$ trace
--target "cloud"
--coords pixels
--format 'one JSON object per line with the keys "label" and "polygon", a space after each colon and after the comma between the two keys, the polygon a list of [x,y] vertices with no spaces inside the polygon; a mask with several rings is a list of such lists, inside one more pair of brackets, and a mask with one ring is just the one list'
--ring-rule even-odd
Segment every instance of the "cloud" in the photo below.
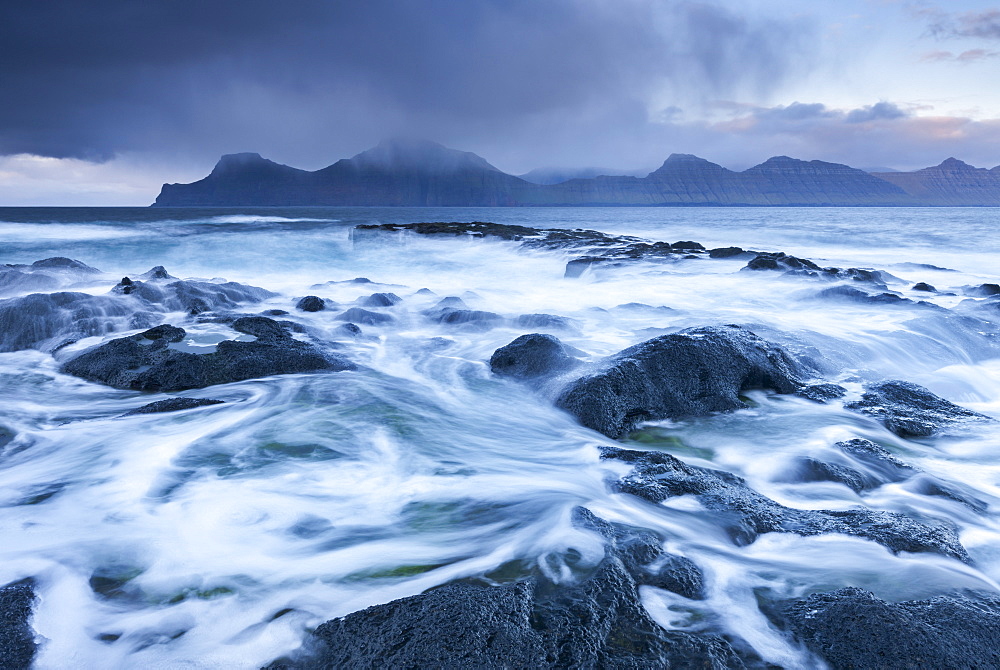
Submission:
{"label": "cloud", "polygon": [[873,105],[851,110],[844,115],[845,122],[850,123],[863,123],[881,120],[891,120],[904,118],[910,115],[893,103],[882,101]]}
{"label": "cloud", "polygon": [[695,108],[711,97],[761,99],[810,63],[813,29],[808,19],[766,17],[711,2],[662,2],[658,0],[426,0],[418,3],[377,0],[358,2],[243,0],[237,4],[214,0],[155,2],[49,0],[11,4],[0,23],[0,58],[5,104],[0,105],[0,152],[105,160],[123,152],[153,152],[161,156],[212,158],[223,152],[255,150],[280,160],[316,167],[368,147],[383,136],[405,133],[478,148],[515,144],[529,148],[554,133],[592,133],[595,122],[630,123],[639,109],[647,116],[667,107]]}
{"label": "cloud", "polygon": [[936,37],[947,38],[967,38],[1000,39],[1000,10],[973,11],[958,13],[950,13],[934,8],[924,8],[917,11],[917,15],[928,20],[928,32]]}
{"label": "cloud", "polygon": [[924,62],[955,62],[961,64],[967,64],[1000,57],[1000,52],[983,49],[970,49],[957,54],[949,51],[932,51],[924,54],[920,60]]}

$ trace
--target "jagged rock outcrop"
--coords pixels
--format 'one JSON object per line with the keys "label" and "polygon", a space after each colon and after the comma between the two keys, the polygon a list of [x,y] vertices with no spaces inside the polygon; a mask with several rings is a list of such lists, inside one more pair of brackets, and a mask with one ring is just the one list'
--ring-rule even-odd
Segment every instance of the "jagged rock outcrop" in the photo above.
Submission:
{"label": "jagged rock outcrop", "polygon": [[835,669],[876,668],[1000,668],[1000,597],[992,593],[975,593],[937,597],[927,600],[890,603],[860,588],[849,587],[830,593],[815,594],[802,599],[781,602],[770,608],[772,619]]}
{"label": "jagged rock outcrop", "polygon": [[332,355],[325,354],[311,344],[293,339],[280,323],[265,317],[241,317],[231,324],[234,330],[257,337],[253,342],[226,340],[218,343],[214,352],[199,355],[170,347],[186,337],[183,329],[168,325],[161,325],[137,335],[113,340],[87,351],[62,365],[62,372],[122,389],[145,391],[178,391],[281,374],[353,369],[353,364]]}
{"label": "jagged rock outcrop", "polygon": [[937,396],[924,387],[904,381],[892,380],[867,385],[861,399],[845,404],[845,407],[880,419],[889,430],[902,437],[928,437],[949,427],[964,423],[992,421],[990,417],[957,405]]}
{"label": "jagged rock outcrop", "polygon": [[321,624],[298,657],[276,661],[268,668],[484,668],[692,668],[717,669],[744,668],[744,662],[729,643],[718,635],[665,630],[653,621],[640,603],[637,586],[644,583],[682,592],[690,597],[701,597],[702,574],[694,564],[679,556],[664,555],[660,540],[651,534],[615,527],[581,508],[574,514],[576,526],[602,534],[607,544],[606,556],[596,567],[577,566],[583,575],[577,583],[557,584],[536,573],[513,583],[491,584],[475,580],[455,581],[414,596],[379,605]]}
{"label": "jagged rock outcrop", "polygon": [[34,632],[31,627],[30,621],[35,598],[35,579],[28,578],[0,587],[0,666],[7,670],[28,670],[32,665],[37,649]]}

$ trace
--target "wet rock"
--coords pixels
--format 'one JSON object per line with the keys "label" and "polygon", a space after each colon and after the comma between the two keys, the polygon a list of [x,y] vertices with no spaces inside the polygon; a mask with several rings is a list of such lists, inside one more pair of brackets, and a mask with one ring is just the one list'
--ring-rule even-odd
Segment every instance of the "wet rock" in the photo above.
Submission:
{"label": "wet rock", "polygon": [[35,580],[28,578],[0,587],[0,664],[6,670],[27,670],[32,666],[37,650],[34,632],[29,624],[32,614],[32,608],[36,598],[35,591]]}
{"label": "wet rock", "polygon": [[262,312],[261,313],[262,316],[272,317],[279,316],[285,316],[289,314],[289,312],[285,310],[281,309],[269,309]]}
{"label": "wet rock", "polygon": [[573,414],[584,425],[610,437],[619,437],[644,421],[702,416],[712,413],[737,409],[747,406],[738,396],[749,389],[771,389],[781,393],[790,393],[799,389],[798,366],[784,350],[746,330],[735,326],[691,328],[652,339],[619,352],[598,364],[600,371],[572,381],[562,391],[556,401],[557,406]]}
{"label": "wet rock", "polygon": [[321,298],[314,295],[310,295],[304,297],[297,301],[296,305],[296,309],[307,312],[316,312],[326,310],[326,302]]}
{"label": "wet rock", "polygon": [[901,481],[917,473],[916,469],[894,456],[884,448],[869,440],[861,438],[855,438],[850,440],[838,442],[834,445],[845,453],[872,469],[882,477],[883,481],[891,482]]}
{"label": "wet rock", "polygon": [[371,311],[357,307],[353,307],[334,317],[338,320],[352,322],[368,325],[385,325],[395,323],[396,319],[390,315]]}
{"label": "wet rock", "polygon": [[354,323],[347,322],[334,329],[334,336],[343,336],[355,338],[362,335],[362,329]]}
{"label": "wet rock", "polygon": [[989,283],[985,283],[978,286],[972,287],[968,287],[964,290],[966,294],[975,297],[987,297],[995,295],[1000,295],[1000,284]]}
{"label": "wet rock", "polygon": [[651,619],[639,601],[637,584],[619,554],[628,553],[628,538],[614,538],[604,559],[595,568],[580,568],[582,573],[576,584],[555,584],[538,575],[513,583],[490,585],[469,581],[452,582],[419,595],[405,598],[326,622],[315,630],[311,652],[300,659],[285,659],[270,667],[309,668],[654,668],[742,668],[745,664],[722,637],[664,630]]}
{"label": "wet rock", "polygon": [[691,466],[668,454],[602,447],[602,457],[630,463],[634,470],[614,484],[621,491],[658,503],[674,496],[695,495],[704,507],[714,512],[737,544],[752,543],[759,534],[771,532],[788,532],[806,536],[828,533],[837,533],[861,537],[879,543],[893,552],[933,552],[968,562],[970,557],[959,541],[956,528],[949,521],[934,519],[914,519],[901,514],[862,508],[843,510],[802,510],[785,507],[749,488],[743,479],[730,473]]}
{"label": "wet rock", "polygon": [[233,282],[217,283],[179,280],[166,284],[134,281],[126,277],[111,292],[134,296],[159,311],[182,311],[193,315],[223,310],[233,310],[245,304],[256,303],[278,295],[264,289]]}
{"label": "wet rock", "polygon": [[671,244],[670,247],[675,250],[686,251],[696,250],[704,252],[705,248],[702,244],[692,241],[679,241]]}
{"label": "wet rock", "polygon": [[803,259],[788,255],[782,252],[775,253],[761,253],[747,263],[744,270],[791,270],[808,269],[817,271],[821,270],[820,266],[813,262],[807,259]]}
{"label": "wet rock", "polygon": [[895,294],[886,292],[875,294],[864,291],[850,286],[840,285],[821,290],[816,294],[817,298],[871,304],[899,305],[904,304],[915,304],[914,301]]}
{"label": "wet rock", "polygon": [[204,398],[187,398],[179,397],[154,402],[142,406],[126,413],[122,416],[129,416],[145,414],[169,412],[184,410],[199,407],[225,403],[221,400]]}
{"label": "wet rock", "polygon": [[500,324],[504,320],[502,316],[493,312],[474,310],[447,309],[430,318],[438,323],[449,325],[463,325],[467,324],[475,326],[479,328],[489,328]]}
{"label": "wet rock", "polygon": [[0,424],[0,451],[8,444],[13,441],[17,434],[14,430]]}
{"label": "wet rock", "polygon": [[160,265],[152,268],[148,271],[138,276],[139,279],[144,281],[167,280],[175,280],[179,278],[173,276],[168,273],[164,266]]}
{"label": "wet rock", "polygon": [[169,343],[183,337],[183,329],[166,326],[129,337],[113,340],[73,358],[61,367],[65,373],[118,388],[145,391],[177,391],[281,374],[352,369],[353,364],[336,357],[327,357],[311,344],[293,339],[281,325],[270,319],[260,316],[239,318],[231,324],[235,330],[256,336],[258,340],[251,342],[228,340],[218,343],[215,353],[195,354],[170,348]]}
{"label": "wet rock", "polygon": [[97,296],[74,292],[58,292],[47,294],[36,293],[21,297],[0,300],[0,351],[15,351],[32,348],[48,349],[68,339],[76,340],[127,328],[130,315],[136,306],[110,296]]}
{"label": "wet rock", "polygon": [[911,287],[911,290],[918,291],[931,292],[935,292],[938,290],[933,286],[924,282],[918,282]]}
{"label": "wet rock", "polygon": [[37,272],[24,272],[18,269],[6,268],[0,268],[0,295],[11,295],[21,293],[42,291],[58,287],[60,283],[58,279],[48,274]]}
{"label": "wet rock", "polygon": [[718,248],[715,248],[708,251],[709,257],[714,259],[723,258],[730,258],[747,253],[745,250],[739,247],[722,247]]}
{"label": "wet rock", "polygon": [[565,278],[578,278],[589,268],[596,263],[601,263],[604,259],[593,257],[584,257],[569,260],[565,266],[564,275]]}
{"label": "wet rock", "polygon": [[1000,668],[1000,596],[988,593],[936,597],[932,599],[894,603],[887,602],[862,589],[849,587],[830,593],[815,594],[800,600],[785,601],[778,604],[772,616],[781,627],[785,628],[833,668]]}
{"label": "wet rock", "polygon": [[537,229],[522,226],[481,222],[423,222],[404,224],[364,224],[355,226],[355,231],[380,231],[384,232],[409,231],[424,235],[439,235],[485,237],[491,237],[506,240],[519,240],[540,233]]}
{"label": "wet rock", "polygon": [[921,386],[907,382],[895,380],[867,385],[860,400],[844,404],[845,408],[878,418],[891,432],[906,438],[931,436],[950,426],[975,421],[991,421],[988,417],[940,398]]}
{"label": "wet rock", "polygon": [[830,383],[816,384],[803,387],[796,394],[818,403],[825,403],[842,397],[846,394],[847,390],[843,387],[839,385]]}
{"label": "wet rock", "polygon": [[54,257],[36,261],[32,263],[32,267],[38,269],[67,269],[72,270],[86,274],[100,274],[101,271],[80,261],[64,257]]}
{"label": "wet rock", "polygon": [[558,330],[573,330],[574,328],[572,321],[565,317],[548,314],[527,314],[518,316],[515,320],[515,325],[520,328],[532,328]]}
{"label": "wet rock", "polygon": [[496,350],[490,360],[490,366],[494,374],[511,377],[521,381],[534,380],[566,371],[578,366],[580,362],[572,356],[560,340],[550,335],[536,333],[522,335],[507,345]]}
{"label": "wet rock", "polygon": [[399,296],[393,293],[375,293],[360,301],[360,305],[368,307],[391,307],[401,302],[403,300]]}
{"label": "wet rock", "polygon": [[803,461],[800,479],[807,482],[816,481],[828,481],[841,483],[858,493],[876,488],[882,484],[880,480],[870,475],[846,466],[817,460],[812,458],[808,458]]}

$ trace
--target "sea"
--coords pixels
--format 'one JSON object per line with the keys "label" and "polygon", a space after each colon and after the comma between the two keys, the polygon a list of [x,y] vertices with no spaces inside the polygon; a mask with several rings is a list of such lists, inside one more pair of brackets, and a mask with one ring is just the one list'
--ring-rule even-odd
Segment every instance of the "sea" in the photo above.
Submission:
{"label": "sea", "polygon": [[[866,383],[890,378],[914,382],[955,403],[1000,420],[1000,302],[974,295],[971,287],[1000,282],[1000,210],[987,208],[0,208],[0,264],[27,264],[53,257],[73,258],[101,272],[60,276],[57,290],[105,295],[121,280],[160,266],[179,279],[241,282],[276,293],[245,313],[284,309],[312,337],[333,342],[359,369],[336,373],[282,375],[167,395],[118,390],[60,373],[65,358],[132,331],[119,325],[56,350],[50,345],[0,353],[0,425],[10,437],[0,451],[0,584],[34,576],[39,596],[32,624],[41,641],[37,668],[257,668],[300,647],[308,632],[324,621],[519,561],[535,565],[555,581],[572,579],[565,556],[596,562],[604,554],[600,538],[572,524],[573,509],[582,505],[608,521],[654,530],[670,552],[690,558],[706,575],[706,598],[700,601],[642,586],[642,602],[652,617],[667,629],[718,632],[747,641],[766,664],[812,668],[821,664],[763,615],[758,602],[858,586],[892,602],[966,590],[1000,592],[1000,423],[978,422],[926,438],[903,439],[870,416],[795,396],[751,391],[742,410],[690,420],[650,422],[619,442],[583,427],[542,392],[490,373],[490,355],[526,331],[515,324],[521,314],[564,316],[570,326],[553,333],[591,362],[656,336],[695,326],[737,324],[823,363],[815,382],[839,383],[856,397]],[[684,495],[656,505],[614,490],[627,466],[599,459],[599,447],[623,444],[740,475],[758,492],[790,508],[836,510],[864,507],[951,522],[972,559],[969,563],[931,553],[897,553],[857,536],[768,533],[749,543],[737,543],[696,499]],[[824,279],[745,269],[746,257],[641,260],[565,276],[573,249],[526,249],[517,242],[469,236],[353,235],[356,224],[479,220],[541,228],[583,228],[647,239],[791,254],[826,267],[880,269],[897,304],[824,299]],[[842,484],[798,477],[804,459],[831,460],[838,440],[869,438],[924,474],[859,493]],[[396,294],[392,326],[363,326],[360,338],[343,337],[336,314],[376,291]],[[473,329],[432,322],[422,312],[451,296],[505,319],[491,329]],[[176,313],[161,318],[186,329],[191,345],[207,347],[236,334],[220,323]],[[171,395],[224,400],[222,404],[169,413],[123,416],[127,411]],[[312,313],[295,310],[296,300],[313,294],[341,307]],[[0,311],[29,291],[0,285]],[[933,493],[928,480],[957,491],[977,505]]]}

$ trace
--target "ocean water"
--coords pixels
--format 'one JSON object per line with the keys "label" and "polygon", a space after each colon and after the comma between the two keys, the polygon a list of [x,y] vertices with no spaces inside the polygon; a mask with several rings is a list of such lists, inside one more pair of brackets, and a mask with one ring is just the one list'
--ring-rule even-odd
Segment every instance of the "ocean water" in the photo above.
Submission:
{"label": "ocean water", "polygon": [[[680,497],[658,506],[612,491],[607,482],[628,468],[598,458],[598,446],[619,444],[581,426],[540,393],[489,373],[489,356],[526,330],[507,324],[482,332],[429,322],[420,312],[448,295],[505,317],[541,313],[567,317],[574,328],[557,336],[595,360],[657,335],[690,326],[742,323],[767,338],[821,355],[827,370],[817,381],[838,381],[857,394],[865,380],[905,379],[986,415],[1000,418],[1000,364],[990,330],[1000,319],[995,302],[970,300],[963,287],[1000,282],[997,209],[701,208],[464,208],[84,209],[0,209],[0,263],[19,264],[64,255],[99,269],[101,274],[60,276],[58,289],[105,295],[118,280],[163,265],[175,277],[243,282],[279,294],[245,310],[286,309],[318,338],[335,341],[359,371],[272,377],[181,393],[227,401],[197,410],[121,418],[122,413],[168,396],[116,390],[59,373],[65,357],[130,330],[88,338],[56,352],[31,349],[0,354],[0,423],[16,435],[0,452],[0,584],[34,575],[41,595],[33,626],[45,640],[36,664],[41,668],[256,668],[298,647],[307,630],[326,620],[523,559],[560,578],[562,557],[571,549],[594,562],[603,554],[599,541],[570,524],[572,508],[583,504],[605,519],[653,529],[665,537],[668,550],[692,559],[706,574],[709,597],[701,602],[643,586],[644,605],[667,628],[724,632],[747,640],[767,663],[800,668],[816,661],[768,622],[756,605],[761,594],[782,599],[854,585],[891,600],[922,598],[961,589],[1000,590],[1000,424],[974,424],[934,438],[906,441],[867,416],[795,397],[753,392],[748,409],[701,419],[645,425],[628,442],[743,476],[753,488],[787,506],[808,509],[873,508],[954,522],[972,564],[928,553],[896,554],[856,536],[770,534],[738,547],[698,501]],[[944,309],[831,302],[815,295],[828,284],[772,272],[742,272],[746,259],[640,262],[563,277],[573,251],[523,249],[515,242],[389,234],[354,239],[357,223],[488,221],[546,228],[584,228],[651,239],[791,253],[826,266],[873,268],[888,272],[891,290]],[[983,512],[902,481],[859,495],[839,483],[798,481],[788,475],[802,458],[832,455],[834,442],[855,437],[871,438],[917,468],[987,505]],[[298,297],[315,294],[344,305],[379,290],[400,295],[394,326],[363,327],[364,337],[347,341],[336,334],[335,310],[308,314],[292,309]],[[202,345],[234,336],[226,327],[166,316]],[[918,280],[934,285],[938,293],[912,291]]]}

